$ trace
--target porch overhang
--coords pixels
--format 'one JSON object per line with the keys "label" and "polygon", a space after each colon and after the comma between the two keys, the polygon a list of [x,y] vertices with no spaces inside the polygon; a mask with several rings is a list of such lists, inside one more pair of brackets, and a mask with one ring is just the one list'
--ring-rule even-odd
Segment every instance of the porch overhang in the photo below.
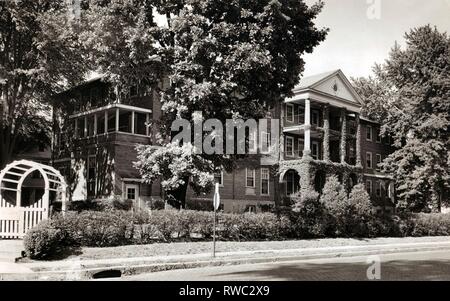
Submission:
{"label": "porch overhang", "polygon": [[303,90],[296,91],[294,96],[289,98],[285,98],[285,103],[296,103],[300,104],[304,103],[305,99],[310,99],[311,101],[330,105],[334,107],[340,108],[344,108],[348,111],[359,114],[361,111],[361,105],[357,103],[350,101],[346,99],[335,96],[313,89],[305,89]]}

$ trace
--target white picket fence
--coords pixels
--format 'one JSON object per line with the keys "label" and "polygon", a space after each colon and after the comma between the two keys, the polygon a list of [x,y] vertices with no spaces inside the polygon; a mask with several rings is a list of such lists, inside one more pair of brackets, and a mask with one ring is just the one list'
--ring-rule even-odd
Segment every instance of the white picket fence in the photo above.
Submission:
{"label": "white picket fence", "polygon": [[36,225],[41,221],[48,218],[48,209],[44,206],[42,198],[33,204],[25,207],[17,207],[2,198],[0,201],[0,238],[6,238],[10,239],[21,238],[25,235],[27,231]]}

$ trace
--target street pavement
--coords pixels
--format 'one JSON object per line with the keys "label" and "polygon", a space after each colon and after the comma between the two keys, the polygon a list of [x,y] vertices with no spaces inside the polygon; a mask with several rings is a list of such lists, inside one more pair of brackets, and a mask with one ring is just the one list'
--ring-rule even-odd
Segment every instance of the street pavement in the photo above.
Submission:
{"label": "street pavement", "polygon": [[[368,280],[368,268],[371,278],[390,281],[397,280],[450,280],[450,250],[441,250],[439,251],[427,251],[380,255],[376,257],[365,256],[338,258],[307,260],[273,263],[251,264],[231,266],[211,267],[148,273],[120,278],[120,280],[137,281],[254,281],[283,281],[287,280],[296,281],[343,281],[347,280],[360,281]],[[377,268],[377,258],[380,258],[380,269]]]}

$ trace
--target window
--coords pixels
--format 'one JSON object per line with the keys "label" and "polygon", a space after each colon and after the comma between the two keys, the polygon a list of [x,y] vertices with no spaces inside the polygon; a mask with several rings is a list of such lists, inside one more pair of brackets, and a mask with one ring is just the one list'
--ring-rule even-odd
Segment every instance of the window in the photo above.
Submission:
{"label": "window", "polygon": [[371,169],[373,168],[372,159],[372,154],[371,152],[367,152],[366,155],[366,167],[367,169]]}
{"label": "window", "polygon": [[299,156],[302,157],[304,146],[304,140],[303,138],[299,138],[298,141],[298,148]]}
{"label": "window", "polygon": [[377,181],[376,184],[376,190],[375,188],[376,195],[377,197],[381,197],[381,181]]}
{"label": "window", "polygon": [[369,124],[366,129],[366,140],[368,141],[372,141],[372,137],[373,135],[372,130],[373,130],[371,126]]}
{"label": "window", "polygon": [[250,213],[255,213],[256,211],[256,206],[254,205],[247,205],[245,211],[245,212]]}
{"label": "window", "polygon": [[136,188],[132,187],[128,187],[127,190],[127,199],[130,200],[135,200],[136,198]]}
{"label": "window", "polygon": [[286,193],[289,197],[290,196],[294,194],[298,191],[299,180],[294,171],[290,170],[286,173]]}
{"label": "window", "polygon": [[261,132],[261,152],[264,153],[268,153],[270,150],[270,133],[266,132]]}
{"label": "window", "polygon": [[319,126],[319,111],[315,110],[312,110],[311,113],[311,124],[317,126]]}
{"label": "window", "polygon": [[318,160],[319,158],[319,145],[317,141],[313,141],[315,142],[312,142],[312,145],[311,154],[313,158],[313,159]]}
{"label": "window", "polygon": [[218,183],[221,186],[223,186],[223,172],[221,171],[214,173],[214,183]]}
{"label": "window", "polygon": [[269,177],[270,179],[269,173],[269,169],[267,168],[262,168],[261,171],[261,195],[269,195]]}
{"label": "window", "polygon": [[251,153],[257,153],[257,131],[249,131],[248,142],[248,152]]}
{"label": "window", "polygon": [[76,136],[77,138],[81,138],[85,137],[85,117],[82,117],[77,119],[76,128]]}
{"label": "window", "polygon": [[119,131],[122,132],[128,133],[132,133],[132,112],[130,111],[120,110],[119,119]]}
{"label": "window", "polygon": [[105,114],[104,112],[100,112],[97,116],[97,135],[106,133],[105,132]]}
{"label": "window", "polygon": [[366,180],[366,189],[369,195],[373,194],[372,193],[372,181],[370,180]]}
{"label": "window", "polygon": [[294,122],[294,105],[292,104],[286,104],[286,120],[290,122]]}
{"label": "window", "polygon": [[376,141],[377,143],[381,143],[382,139],[381,140],[380,130],[378,127],[376,130]]}
{"label": "window", "polygon": [[134,129],[136,134],[143,135],[147,135],[147,115],[148,114],[135,112],[135,116],[134,123],[135,121]]}
{"label": "window", "polygon": [[286,136],[286,146],[285,150],[286,152],[286,156],[293,157],[294,155],[294,138],[292,137]]}
{"label": "window", "polygon": [[246,187],[249,187],[254,188],[255,186],[255,169],[250,169],[246,168]]}
{"label": "window", "polygon": [[107,128],[107,132],[115,132],[116,130],[116,110],[110,110],[112,111],[108,111],[108,117]]}
{"label": "window", "polygon": [[376,154],[376,168],[378,172],[380,170],[380,166],[382,159],[382,158],[381,154]]}
{"label": "window", "polygon": [[95,135],[94,130],[95,119],[95,115],[91,115],[87,117],[87,133],[88,137],[93,137]]}

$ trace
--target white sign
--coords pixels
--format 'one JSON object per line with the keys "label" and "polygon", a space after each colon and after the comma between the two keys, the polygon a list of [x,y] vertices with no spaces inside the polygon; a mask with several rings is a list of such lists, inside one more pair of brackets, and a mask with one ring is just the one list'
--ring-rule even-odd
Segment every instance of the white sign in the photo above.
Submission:
{"label": "white sign", "polygon": [[214,210],[218,210],[218,209],[220,205],[220,200],[219,187],[219,183],[216,183],[215,187],[215,191],[213,200]]}

